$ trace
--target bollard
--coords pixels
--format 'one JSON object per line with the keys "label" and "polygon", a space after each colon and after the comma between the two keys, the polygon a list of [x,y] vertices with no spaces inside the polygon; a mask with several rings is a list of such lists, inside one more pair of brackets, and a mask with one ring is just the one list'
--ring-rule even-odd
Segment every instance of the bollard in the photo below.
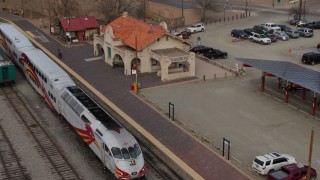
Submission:
{"label": "bollard", "polygon": [[224,18],[224,23],[225,21],[225,16]]}
{"label": "bollard", "polygon": [[203,75],[203,81],[207,80],[205,79],[205,75]]}
{"label": "bollard", "polygon": [[229,72],[231,72],[231,67],[229,67]]}

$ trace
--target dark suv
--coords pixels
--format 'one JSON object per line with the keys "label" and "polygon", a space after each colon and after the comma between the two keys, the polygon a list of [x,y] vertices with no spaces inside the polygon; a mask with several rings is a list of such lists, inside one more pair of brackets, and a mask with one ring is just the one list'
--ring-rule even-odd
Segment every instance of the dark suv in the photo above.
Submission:
{"label": "dark suv", "polygon": [[255,25],[255,27],[254,25],[252,29],[255,30],[253,31],[259,34],[264,34],[268,33],[268,29],[261,25]]}
{"label": "dark suv", "polygon": [[236,37],[240,39],[247,39],[248,38],[248,34],[242,30],[240,29],[233,29],[231,32],[231,36],[234,37]]}
{"label": "dark suv", "polygon": [[197,54],[202,54],[209,51],[210,50],[214,49],[213,48],[201,45],[196,45],[192,47],[189,51],[193,52]]}
{"label": "dark suv", "polygon": [[320,62],[320,53],[311,52],[303,54],[301,61],[304,63],[310,64],[313,65]]}

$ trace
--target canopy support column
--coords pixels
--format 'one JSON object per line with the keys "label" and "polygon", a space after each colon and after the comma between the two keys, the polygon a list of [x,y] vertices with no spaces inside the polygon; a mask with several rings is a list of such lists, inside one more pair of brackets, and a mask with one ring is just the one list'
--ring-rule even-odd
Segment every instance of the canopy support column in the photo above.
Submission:
{"label": "canopy support column", "polygon": [[303,88],[302,95],[302,100],[305,100],[306,88]]}
{"label": "canopy support column", "polygon": [[265,86],[265,76],[263,72],[262,74],[262,78],[261,91],[264,92]]}
{"label": "canopy support column", "polygon": [[285,91],[285,103],[288,103],[289,95],[289,89],[288,82],[286,82]]}
{"label": "canopy support column", "polygon": [[316,114],[316,95],[315,92],[313,96],[312,107],[312,116],[315,116]]}

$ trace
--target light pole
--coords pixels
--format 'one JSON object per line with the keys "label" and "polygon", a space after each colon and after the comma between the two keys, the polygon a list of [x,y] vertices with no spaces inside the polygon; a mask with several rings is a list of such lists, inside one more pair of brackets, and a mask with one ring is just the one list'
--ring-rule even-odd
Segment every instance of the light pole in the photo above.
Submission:
{"label": "light pole", "polygon": [[304,11],[303,18],[304,20],[305,18],[305,12],[306,8],[305,10],[306,4],[306,0],[304,2],[304,8],[303,13]]}
{"label": "light pole", "polygon": [[246,0],[246,17],[247,19],[248,9],[248,1],[250,0]]}

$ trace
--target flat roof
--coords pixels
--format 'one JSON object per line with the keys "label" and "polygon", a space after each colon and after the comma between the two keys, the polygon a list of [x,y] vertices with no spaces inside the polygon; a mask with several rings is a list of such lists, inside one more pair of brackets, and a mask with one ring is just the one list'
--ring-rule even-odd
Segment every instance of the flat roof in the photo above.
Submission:
{"label": "flat roof", "polygon": [[266,60],[251,59],[243,58],[234,58],[238,61],[261,70],[268,73],[286,80],[313,91],[320,94],[320,72],[310,69],[294,63],[284,61]]}
{"label": "flat roof", "polygon": [[153,53],[154,51],[154,53],[159,55],[162,56],[174,57],[187,56],[190,54],[178,48],[168,48],[166,49],[162,49],[152,50]]}

